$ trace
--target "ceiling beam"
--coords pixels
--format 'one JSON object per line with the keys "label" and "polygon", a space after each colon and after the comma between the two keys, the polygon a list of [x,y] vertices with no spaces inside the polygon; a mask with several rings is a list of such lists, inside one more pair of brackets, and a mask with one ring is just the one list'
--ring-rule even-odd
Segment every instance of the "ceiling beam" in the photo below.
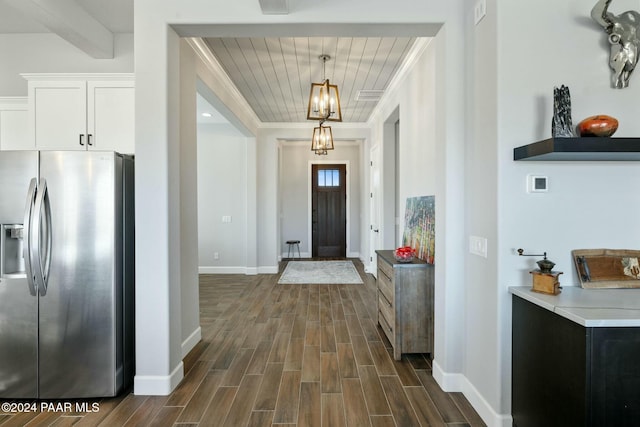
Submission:
{"label": "ceiling beam", "polygon": [[98,59],[112,59],[114,55],[113,51],[114,37],[112,33],[77,3],[73,0],[3,0],[7,4],[44,25],[51,31],[92,57]]}
{"label": "ceiling beam", "polygon": [[272,14],[289,14],[289,0],[259,0],[260,6],[263,14],[267,15]]}

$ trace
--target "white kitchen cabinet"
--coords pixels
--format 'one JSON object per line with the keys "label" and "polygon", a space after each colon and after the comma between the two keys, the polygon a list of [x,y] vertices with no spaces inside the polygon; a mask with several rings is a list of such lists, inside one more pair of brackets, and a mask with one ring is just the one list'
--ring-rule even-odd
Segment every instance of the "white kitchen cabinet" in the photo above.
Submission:
{"label": "white kitchen cabinet", "polygon": [[17,150],[34,149],[34,144],[29,145],[27,118],[28,114],[27,109],[28,103],[26,97],[0,97],[0,150]]}
{"label": "white kitchen cabinet", "polygon": [[63,75],[41,74],[22,75],[28,80],[29,94],[29,137],[36,149],[45,150],[112,150],[122,153],[133,154],[135,126],[134,109],[134,82],[132,74],[73,74]]}

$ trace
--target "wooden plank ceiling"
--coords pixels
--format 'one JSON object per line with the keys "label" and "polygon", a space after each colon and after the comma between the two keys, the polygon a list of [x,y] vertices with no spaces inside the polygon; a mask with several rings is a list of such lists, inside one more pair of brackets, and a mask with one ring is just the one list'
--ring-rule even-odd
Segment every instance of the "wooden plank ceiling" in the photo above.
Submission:
{"label": "wooden plank ceiling", "polygon": [[211,50],[236,86],[262,122],[305,122],[311,83],[323,81],[323,63],[319,57],[324,53],[332,58],[326,63],[325,76],[331,83],[338,85],[344,122],[366,122],[378,101],[360,101],[356,99],[359,91],[384,91],[400,68],[416,38],[412,37],[284,37],[280,38],[209,38],[205,39]]}

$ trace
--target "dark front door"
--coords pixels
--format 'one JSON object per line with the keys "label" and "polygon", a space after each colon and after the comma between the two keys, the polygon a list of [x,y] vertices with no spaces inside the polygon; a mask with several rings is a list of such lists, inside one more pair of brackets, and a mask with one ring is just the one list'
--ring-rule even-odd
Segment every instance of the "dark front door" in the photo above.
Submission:
{"label": "dark front door", "polygon": [[312,166],[312,257],[346,257],[346,165],[317,164]]}

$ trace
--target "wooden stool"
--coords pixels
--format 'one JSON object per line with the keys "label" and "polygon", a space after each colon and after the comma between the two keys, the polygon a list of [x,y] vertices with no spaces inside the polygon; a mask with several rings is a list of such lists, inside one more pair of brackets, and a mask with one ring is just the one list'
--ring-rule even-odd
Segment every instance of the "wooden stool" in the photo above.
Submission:
{"label": "wooden stool", "polygon": [[300,244],[300,240],[289,240],[285,242],[288,246],[288,258],[291,258],[292,247],[293,249],[293,253],[295,256],[295,247],[297,247],[298,254],[299,258],[301,258],[299,244]]}

